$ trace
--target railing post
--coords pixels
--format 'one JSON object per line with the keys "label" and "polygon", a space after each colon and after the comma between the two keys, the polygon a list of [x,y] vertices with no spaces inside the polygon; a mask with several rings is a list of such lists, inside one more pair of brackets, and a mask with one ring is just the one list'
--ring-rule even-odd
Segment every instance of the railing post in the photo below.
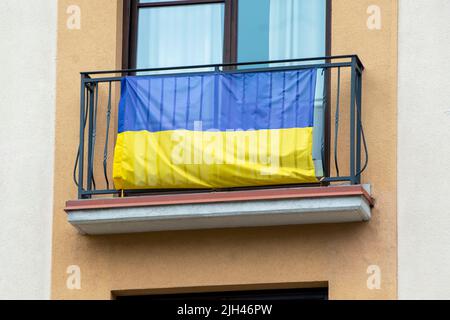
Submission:
{"label": "railing post", "polygon": [[[92,191],[93,171],[93,150],[92,146],[93,144],[94,118],[93,111],[94,113],[94,96],[95,98],[94,92],[95,84],[90,83],[88,88],[89,92],[89,98],[88,119],[89,123],[88,134],[88,165],[87,170],[88,168],[87,177],[87,191]],[[86,197],[91,198],[91,194]]]}
{"label": "railing post", "polygon": [[[323,131],[322,148],[323,152],[322,157],[324,172],[324,176],[330,177],[331,175],[331,126],[331,81],[332,69],[330,68],[325,69],[324,86],[324,90],[323,97],[324,95],[323,108],[323,124],[324,122]],[[331,63],[331,60],[325,60],[326,63]]]}
{"label": "railing post", "polygon": [[350,170],[351,184],[356,184],[358,183],[356,175],[355,164],[355,113],[356,91],[356,62],[355,57],[352,57],[351,68],[351,89],[350,112]]}
{"label": "railing post", "polygon": [[78,197],[79,199],[83,198],[84,170],[84,130],[85,124],[84,126],[85,110],[85,83],[86,75],[82,73],[81,77],[81,81],[80,104],[80,125],[79,156],[78,179]]}
{"label": "railing post", "polygon": [[357,75],[357,92],[356,105],[357,109],[356,142],[356,183],[361,183],[361,138],[362,134],[361,130],[362,108],[362,75],[360,70],[358,69],[356,73]]}

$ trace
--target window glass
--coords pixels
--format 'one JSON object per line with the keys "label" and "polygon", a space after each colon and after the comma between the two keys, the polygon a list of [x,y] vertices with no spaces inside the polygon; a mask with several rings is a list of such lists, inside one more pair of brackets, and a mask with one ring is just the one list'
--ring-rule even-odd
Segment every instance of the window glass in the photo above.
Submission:
{"label": "window glass", "polygon": [[141,8],[139,14],[137,49],[137,68],[165,67],[176,66],[221,63],[223,59],[224,27],[224,3],[215,4],[207,4]]}
{"label": "window glass", "polygon": [[326,39],[326,0],[239,0],[238,56],[238,61],[274,60],[324,56]]}
{"label": "window glass", "polygon": [[[239,0],[238,35],[238,62],[276,60],[319,57],[326,56],[326,0]],[[323,71],[318,69],[316,88],[314,114],[313,157],[315,164],[317,177],[323,175],[323,165],[322,160],[324,140],[325,85],[325,79]],[[313,63],[322,63],[325,61],[314,61]],[[251,68],[256,66],[247,66],[246,68]]]}

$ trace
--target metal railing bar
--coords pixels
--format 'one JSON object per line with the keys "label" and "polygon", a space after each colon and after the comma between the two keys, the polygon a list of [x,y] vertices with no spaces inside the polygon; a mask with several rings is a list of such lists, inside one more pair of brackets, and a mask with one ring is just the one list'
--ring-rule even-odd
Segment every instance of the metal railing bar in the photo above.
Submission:
{"label": "metal railing bar", "polygon": [[229,70],[219,71],[222,73],[251,73],[262,72],[285,71],[293,70],[314,69],[326,69],[340,67],[351,67],[351,63],[347,63],[343,62],[344,63],[331,63],[311,64],[305,65],[289,66],[273,67],[261,68],[247,69]]}
{"label": "metal railing bar", "polygon": [[96,132],[97,126],[97,121],[98,105],[99,85],[96,85],[94,88],[95,99],[94,106],[93,120],[92,139],[92,151],[91,149],[92,156],[92,160],[91,158],[92,164],[91,177],[94,190],[96,189],[96,184],[94,174],[94,167],[93,165],[95,154],[96,135],[97,131]]}
{"label": "metal railing bar", "polygon": [[361,77],[359,73],[357,73],[356,76],[355,90],[356,92],[356,166],[355,171],[356,169],[356,177],[357,175],[359,181],[361,179],[357,173],[361,171],[361,125],[360,127],[361,121],[361,93],[360,89],[361,85]]}
{"label": "metal railing bar", "polygon": [[108,150],[109,136],[109,132],[111,116],[111,107],[112,109],[111,102],[111,97],[112,83],[110,80],[109,84],[108,103],[107,108],[106,119],[107,123],[106,124],[106,134],[104,152],[103,162],[104,176],[106,182],[107,188],[108,190],[109,188],[109,182],[107,170]]}
{"label": "metal railing bar", "polygon": [[110,189],[108,190],[94,190],[86,191],[86,190],[81,193],[81,194],[85,196],[95,195],[99,195],[116,194],[120,194],[121,192],[120,190]]}
{"label": "metal railing bar", "polygon": [[[352,178],[352,184],[356,184],[357,180],[355,168],[355,120],[356,122],[355,116],[355,112],[356,94],[355,90],[356,86],[356,69],[354,66],[351,70],[350,103],[350,162],[350,175]],[[354,61],[351,62],[355,65]]]}
{"label": "metal railing bar", "polygon": [[[227,188],[219,189],[136,189],[124,190],[125,194],[153,194],[172,193],[176,194],[183,193],[191,193],[214,192],[218,192],[234,190],[248,190],[270,188],[298,187],[300,187],[308,185],[315,186],[318,184],[288,184],[286,185],[270,185],[264,186]],[[121,194],[123,190],[108,189],[103,190],[96,190],[84,191],[80,194],[84,196],[97,195]],[[326,177],[321,179],[320,182],[351,182],[352,178],[351,176],[341,177]]]}
{"label": "metal railing bar", "polygon": [[364,149],[365,153],[365,162],[363,168],[355,175],[360,176],[366,169],[368,165],[369,158],[368,149],[367,145],[363,128],[362,124],[360,124],[361,133],[363,144]]}
{"label": "metal railing bar", "polygon": [[83,191],[84,161],[84,139],[85,130],[87,119],[87,113],[86,88],[86,84],[85,82],[86,76],[82,76],[81,87],[80,110],[80,139],[79,150],[78,148],[79,154],[77,159],[79,167],[78,168],[78,193],[80,198]]}
{"label": "metal railing bar", "polygon": [[359,131],[358,134],[359,142],[358,140],[357,150],[357,154],[359,158],[359,163],[360,163],[361,153],[361,139],[362,137],[363,148],[364,146],[365,158],[365,162],[362,169],[359,169],[360,165],[357,169],[357,175],[360,180],[360,178],[361,174],[365,171],[368,165],[369,157],[367,144],[362,123],[362,76],[359,72],[358,77],[358,123],[357,123]]}
{"label": "metal railing bar", "polygon": [[[248,187],[220,188],[212,189],[208,188],[188,189],[135,189],[123,190],[125,195],[134,195],[132,194],[140,195],[145,194],[149,195],[154,194],[172,194],[195,193],[220,192],[233,191],[253,190],[258,189],[273,189],[291,187],[320,186],[320,182],[316,183],[292,184],[271,185]],[[117,194],[122,194],[122,190],[108,189],[110,190],[100,190],[84,191],[82,195],[94,195]],[[344,179],[338,180],[343,182],[350,181],[350,177],[348,179]]]}
{"label": "metal railing bar", "polygon": [[[315,68],[320,69],[330,69],[340,67],[346,67],[351,68],[353,64],[349,63],[326,63],[322,64],[313,64],[298,66],[271,67],[266,68],[246,69],[234,70],[210,71],[198,72],[178,73],[158,74],[148,75],[150,74],[133,76],[134,77],[141,77],[146,76],[160,78],[166,77],[181,76],[197,76],[210,74],[214,74],[218,72],[223,73],[255,73],[262,72],[285,71],[294,70],[311,69]],[[122,80],[125,76],[120,76],[118,77],[112,77],[92,78],[86,81],[89,83],[110,82],[118,82]]]}
{"label": "metal railing bar", "polygon": [[[80,156],[80,143],[78,149],[76,159],[73,172],[73,178],[74,182],[78,188],[79,184],[76,175],[77,167],[78,169],[78,164]],[[84,103],[84,119],[82,123],[83,128],[85,131],[87,119],[87,112],[88,104],[86,103]],[[83,97],[81,100],[81,103],[83,103]],[[84,91],[85,93],[85,90]]]}
{"label": "metal railing bar", "polygon": [[[328,90],[327,84],[329,73],[327,68],[323,68],[322,70],[322,74],[320,75],[324,76],[325,74],[324,81],[325,84],[323,88],[322,99],[317,99],[318,101],[322,100],[323,110],[323,115],[322,120],[324,124],[327,123],[327,111],[329,107]],[[326,139],[325,132],[325,124],[323,127],[323,135],[321,143],[321,154],[322,164],[323,174],[326,175],[328,174],[328,167],[327,163],[326,154],[327,152],[325,143]],[[317,101],[313,102],[316,103]]]}
{"label": "metal railing bar", "polygon": [[340,89],[341,73],[341,69],[339,66],[338,70],[337,81],[337,96],[336,101],[335,122],[335,126],[334,147],[334,158],[336,173],[337,177],[341,176],[340,175],[338,161],[338,152],[337,148],[338,144],[339,121],[340,101]]}
{"label": "metal railing bar", "polygon": [[89,83],[96,84],[94,83],[107,82],[120,82],[123,78],[123,76],[119,77],[112,77],[96,78],[92,78],[86,81]]}
{"label": "metal railing bar", "polygon": [[89,90],[89,109],[88,113],[89,113],[88,119],[89,123],[88,134],[88,163],[87,184],[87,190],[92,190],[92,179],[93,161],[92,148],[93,128],[94,124],[93,123],[94,118],[93,118],[95,98],[91,88],[91,90]]}
{"label": "metal railing bar", "polygon": [[302,62],[323,60],[327,60],[350,59],[355,60],[356,63],[362,71],[364,69],[363,65],[361,61],[357,55],[341,55],[339,56],[328,56],[307,58],[289,59],[275,60],[253,61],[244,62],[228,63],[215,64],[195,65],[182,66],[170,67],[146,68],[138,69],[124,69],[104,71],[89,71],[81,72],[81,74],[90,75],[102,74],[127,73],[147,72],[158,71],[181,70],[189,69],[210,68],[224,67],[241,66],[264,64],[276,64],[281,63]]}
{"label": "metal railing bar", "polygon": [[347,176],[345,177],[326,177],[321,180],[321,181],[326,182],[350,182],[352,181],[352,177],[351,176]]}

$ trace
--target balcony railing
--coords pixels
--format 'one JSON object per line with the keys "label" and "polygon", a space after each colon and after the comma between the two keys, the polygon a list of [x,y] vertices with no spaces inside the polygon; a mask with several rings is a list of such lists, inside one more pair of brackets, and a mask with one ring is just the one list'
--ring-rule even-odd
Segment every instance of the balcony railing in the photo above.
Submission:
{"label": "balcony railing", "polygon": [[[112,157],[117,131],[117,113],[120,96],[120,82],[127,76],[149,76],[165,74],[176,74],[215,73],[276,72],[309,69],[316,69],[319,75],[318,79],[323,83],[321,92],[316,95],[316,107],[322,110],[316,115],[319,125],[314,127],[314,134],[322,137],[316,147],[321,171],[320,184],[325,185],[341,182],[352,184],[361,184],[361,175],[367,166],[368,155],[362,122],[362,79],[363,65],[357,55],[349,55],[283,60],[261,61],[250,62],[143,69],[85,72],[81,73],[80,117],[79,146],[73,173],[74,181],[78,188],[79,200],[104,195],[130,195],[138,193],[185,192],[187,190],[115,190],[112,181]],[[362,162],[363,148],[365,159]]]}

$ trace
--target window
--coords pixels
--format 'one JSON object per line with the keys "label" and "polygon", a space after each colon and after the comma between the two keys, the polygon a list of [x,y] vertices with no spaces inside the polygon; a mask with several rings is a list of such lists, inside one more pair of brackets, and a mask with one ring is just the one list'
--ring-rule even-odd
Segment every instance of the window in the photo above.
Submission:
{"label": "window", "polygon": [[116,300],[134,300],[149,301],[172,302],[180,302],[193,300],[214,301],[240,300],[243,301],[255,300],[264,301],[291,301],[314,300],[328,300],[328,288],[309,288],[307,289],[283,289],[240,291],[216,292],[202,293],[155,295],[127,296],[116,296]]}
{"label": "window", "polygon": [[235,46],[232,42],[237,37],[232,34],[236,24],[232,19],[236,15],[232,13],[237,1],[231,0],[124,0],[124,23],[123,64],[124,68],[144,68],[207,64],[235,61]]}
{"label": "window", "polygon": [[124,19],[124,68],[143,68],[243,61],[272,60],[324,56],[328,54],[327,37],[328,19],[327,14],[330,10],[330,0],[160,0],[126,0]]}
{"label": "window", "polygon": [[[149,0],[125,0],[124,27],[124,68],[136,68],[169,67],[218,63],[277,60],[327,56],[330,52],[330,22],[331,0]],[[329,162],[327,149],[329,144],[325,139],[324,129],[329,130],[329,111],[326,107],[328,92],[326,73],[319,70],[317,77],[316,94],[314,113],[314,128],[313,157],[318,177],[326,175],[329,167]]]}
{"label": "window", "polygon": [[326,56],[326,0],[238,0],[238,61],[276,60]]}
{"label": "window", "polygon": [[[278,60],[326,56],[328,52],[327,43],[327,13],[330,9],[330,4],[325,0],[238,0],[237,57],[239,62],[252,61]],[[317,77],[316,93],[314,113],[314,130],[313,155],[317,176],[323,176],[324,161],[323,156],[324,141],[323,128],[325,116],[325,74],[320,71]]]}
{"label": "window", "polygon": [[223,62],[224,16],[224,3],[213,3],[211,4],[200,4],[184,6],[144,7],[139,10],[138,23],[136,68],[147,68],[164,66],[193,65],[219,63]]}

